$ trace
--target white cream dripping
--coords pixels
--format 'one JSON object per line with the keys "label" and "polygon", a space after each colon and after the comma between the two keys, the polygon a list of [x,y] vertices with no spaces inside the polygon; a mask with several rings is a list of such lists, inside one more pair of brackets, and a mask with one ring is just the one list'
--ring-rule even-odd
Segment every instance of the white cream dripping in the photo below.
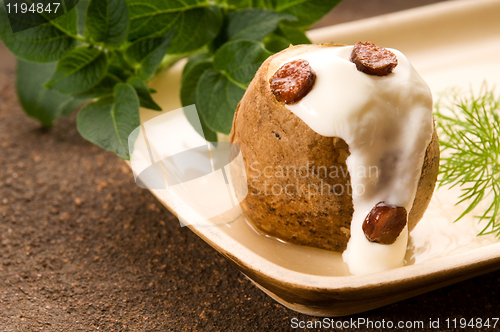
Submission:
{"label": "white cream dripping", "polygon": [[[408,238],[408,230],[406,226],[394,244],[386,245],[369,242],[362,231],[363,221],[372,208],[379,202],[405,207],[408,212],[411,210],[416,193],[426,149],[431,140],[433,131],[432,98],[429,88],[402,53],[396,50],[390,49],[397,57],[398,64],[391,74],[381,77],[366,74],[357,70],[355,64],[349,60],[353,45],[343,47],[323,47],[290,58],[277,67],[293,60],[306,59],[317,75],[313,89],[300,102],[285,106],[300,118],[313,130],[320,135],[343,138],[349,146],[350,154],[346,162],[351,177],[352,195],[354,211],[351,227],[351,238],[342,256],[352,274],[368,274],[403,266]],[[374,171],[370,177],[369,166],[378,166],[378,178]],[[364,174],[358,174],[360,169],[365,170]]]}

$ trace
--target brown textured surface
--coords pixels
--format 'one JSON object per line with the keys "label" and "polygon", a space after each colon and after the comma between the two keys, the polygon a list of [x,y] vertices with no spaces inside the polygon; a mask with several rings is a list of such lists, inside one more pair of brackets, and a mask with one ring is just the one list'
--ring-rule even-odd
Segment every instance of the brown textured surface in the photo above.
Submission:
{"label": "brown textured surface", "polygon": [[[348,152],[347,148],[341,149],[336,146],[341,141],[316,134],[301,120],[278,102],[270,90],[267,74],[267,69],[271,59],[268,59],[262,66],[246,92],[236,113],[230,140],[240,147],[245,163],[247,177],[249,184],[249,194],[241,204],[243,209],[255,225],[269,234],[294,243],[341,251],[346,247],[349,236],[350,217],[353,210],[350,196],[330,194],[306,196],[303,191],[306,186],[321,186],[326,183],[333,188],[337,183],[343,188],[348,186],[349,176],[337,178],[326,177],[323,172],[310,177],[302,172],[314,161],[316,166],[336,167],[346,170],[345,162]],[[280,166],[294,176],[266,176],[280,171]],[[273,195],[273,186],[277,188],[275,192],[282,191],[281,195]]]}
{"label": "brown textured surface", "polygon": [[410,232],[414,229],[418,222],[423,216],[430,202],[428,194],[433,192],[438,174],[439,168],[439,160],[440,156],[439,151],[439,145],[436,132],[435,131],[427,149],[426,154],[422,168],[422,172],[417,189],[416,196],[408,217],[408,228]]}
{"label": "brown textured surface", "polygon": [[[333,46],[325,44],[312,46],[304,45],[289,48],[268,59],[260,68],[241,101],[236,112],[230,139],[241,148],[245,164],[249,190],[249,194],[241,204],[243,210],[256,226],[268,234],[293,243],[337,251],[344,251],[350,236],[350,227],[353,211],[351,196],[347,193],[352,191],[345,161],[349,152],[348,147],[342,139],[320,136],[274,97],[268,81],[268,73],[273,71],[273,63],[283,61],[307,50]],[[439,163],[439,147],[434,133],[433,138],[427,149],[422,171],[422,176],[417,189],[416,205],[412,208],[409,218],[411,230],[417,224],[431,199]],[[318,194],[319,188],[326,189]],[[332,169],[339,173],[330,173]]]}
{"label": "brown textured surface", "polygon": [[[171,214],[163,208],[150,193],[135,186],[128,170],[115,156],[94,147],[80,138],[76,131],[74,117],[63,119],[50,131],[41,130],[38,124],[23,114],[13,93],[13,61],[0,43],[0,331],[205,331],[291,331],[290,320],[294,318],[307,321],[317,319],[296,313],[278,304],[254,286],[221,256],[186,228],[181,228]],[[497,317],[500,306],[500,271],[498,271],[379,309],[341,319],[346,321],[359,319],[405,321],[440,319],[442,331],[445,318]],[[342,331],[358,331],[363,330],[346,328]],[[404,2],[395,0],[395,8]],[[418,329],[401,329],[398,331],[414,331]]]}

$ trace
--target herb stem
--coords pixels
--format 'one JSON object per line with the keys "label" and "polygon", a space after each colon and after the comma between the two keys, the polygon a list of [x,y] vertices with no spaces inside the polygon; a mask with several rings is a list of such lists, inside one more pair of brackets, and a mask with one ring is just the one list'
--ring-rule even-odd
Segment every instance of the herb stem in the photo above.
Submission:
{"label": "herb stem", "polygon": [[456,90],[447,95],[446,98],[441,98],[436,105],[436,114],[438,135],[445,157],[441,158],[439,185],[459,186],[462,191],[457,204],[469,202],[469,205],[455,221],[459,220],[472,211],[485,199],[491,200],[490,204],[481,215],[475,216],[479,222],[485,221],[486,225],[478,235],[482,235],[496,233],[500,238],[500,150],[499,146],[500,136],[500,96],[495,95],[494,89],[489,89],[484,83],[477,96],[471,92],[468,96],[460,95]]}

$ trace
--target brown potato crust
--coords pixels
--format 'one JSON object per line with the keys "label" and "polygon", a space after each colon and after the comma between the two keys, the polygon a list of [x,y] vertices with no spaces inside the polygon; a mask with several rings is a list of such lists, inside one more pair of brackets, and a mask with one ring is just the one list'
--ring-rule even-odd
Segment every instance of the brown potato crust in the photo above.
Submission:
{"label": "brown potato crust", "polygon": [[[293,46],[267,59],[260,68],[239,104],[234,117],[230,140],[241,148],[247,178],[248,194],[241,204],[243,211],[257,228],[270,235],[295,244],[342,252],[346,248],[350,235],[350,227],[353,211],[349,174],[345,162],[349,154],[349,147],[342,139],[335,137],[326,137],[319,135],[275,98],[269,87],[269,77],[275,70],[280,61],[315,48],[339,46],[334,44]],[[435,131],[432,140],[428,146],[414,203],[409,215],[409,230],[413,229],[425,212],[433,193],[439,164],[439,148]],[[320,194],[312,195],[312,190],[306,190],[310,195],[304,192],[304,188],[323,188],[323,193],[327,192],[329,184],[331,194]],[[318,167],[323,166],[328,170],[337,169],[340,176],[333,176]],[[291,189],[285,193],[285,188]]]}

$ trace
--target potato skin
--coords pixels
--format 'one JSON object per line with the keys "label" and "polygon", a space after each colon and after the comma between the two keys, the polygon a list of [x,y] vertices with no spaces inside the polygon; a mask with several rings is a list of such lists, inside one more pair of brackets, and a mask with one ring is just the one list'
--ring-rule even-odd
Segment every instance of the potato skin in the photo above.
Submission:
{"label": "potato skin", "polygon": [[[350,178],[345,161],[349,154],[349,147],[342,139],[335,137],[325,137],[316,133],[302,120],[277,101],[270,89],[268,69],[275,70],[274,58],[292,56],[319,47],[333,47],[338,45],[323,44],[293,46],[267,59],[259,69],[238,106],[233,121],[233,125],[230,135],[230,141],[240,147],[244,161],[247,180],[248,194],[241,204],[244,213],[257,228],[270,235],[295,244],[342,252],[346,248],[350,235],[350,225],[353,213]],[[436,181],[439,162],[439,148],[435,131],[432,140],[428,146],[414,204],[409,216],[409,230],[413,229],[421,218],[430,201]],[[312,195],[314,188],[323,188],[323,194]],[[337,170],[338,176],[332,176],[331,170]],[[309,174],[305,177],[307,170],[309,165]]]}

